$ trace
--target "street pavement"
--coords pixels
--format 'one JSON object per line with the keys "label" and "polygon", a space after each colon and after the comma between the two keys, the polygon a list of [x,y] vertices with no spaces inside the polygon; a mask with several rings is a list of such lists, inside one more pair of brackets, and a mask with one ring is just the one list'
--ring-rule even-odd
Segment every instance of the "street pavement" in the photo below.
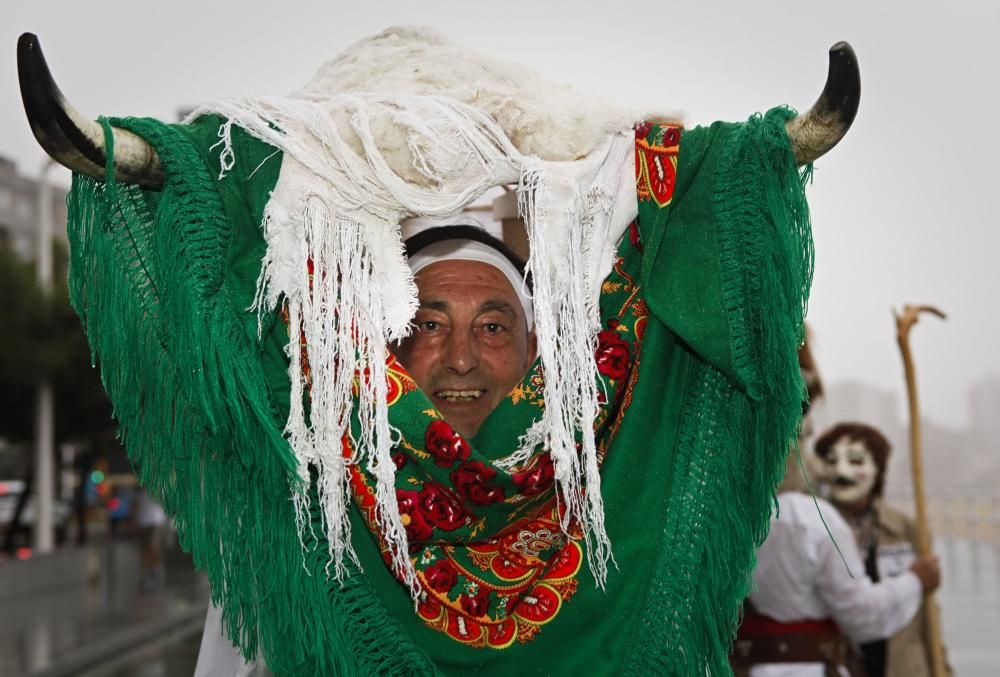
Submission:
{"label": "street pavement", "polygon": [[935,549],[940,558],[943,578],[937,597],[942,610],[942,631],[949,661],[956,677],[995,677],[1000,674],[1000,544],[967,539],[937,538]]}
{"label": "street pavement", "polygon": [[[163,585],[143,591],[133,570],[103,576],[96,585],[67,587],[3,600],[0,616],[0,677],[64,677],[188,677],[193,673],[208,596],[207,581],[193,570],[188,559],[174,555]],[[1000,545],[969,540],[941,538],[936,542],[943,569],[943,584],[937,595],[942,608],[943,628],[949,660],[957,677],[991,677],[1000,674]]]}
{"label": "street pavement", "polygon": [[[43,591],[4,599],[0,623],[0,677],[58,677],[84,674],[155,641],[161,643],[167,638],[199,635],[208,599],[208,585],[204,577],[194,571],[189,559],[176,553],[169,557],[165,573],[156,584],[140,585],[137,551],[130,557],[114,557],[115,566],[101,566],[95,578],[82,586],[75,580],[61,587],[56,581]],[[191,675],[193,662],[178,675]],[[132,672],[137,675],[150,673]]]}

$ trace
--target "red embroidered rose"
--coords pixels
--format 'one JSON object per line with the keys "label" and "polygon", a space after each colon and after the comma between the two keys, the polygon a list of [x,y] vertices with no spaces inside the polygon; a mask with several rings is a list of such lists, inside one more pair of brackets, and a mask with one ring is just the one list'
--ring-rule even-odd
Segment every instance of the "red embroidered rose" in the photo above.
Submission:
{"label": "red embroidered rose", "polygon": [[459,498],[451,491],[442,485],[431,482],[425,482],[423,490],[419,494],[419,510],[424,518],[434,526],[446,531],[452,531],[464,525],[468,513],[463,507]]}
{"label": "red embroidered rose", "polygon": [[646,139],[649,133],[652,128],[652,122],[645,121],[640,123],[635,126],[635,135],[637,139],[644,140]]}
{"label": "red embroidered rose", "polygon": [[427,568],[424,573],[428,586],[433,590],[440,593],[447,593],[457,583],[458,577],[457,572],[448,560],[443,559],[435,564]]}
{"label": "red embroidered rose", "polygon": [[554,466],[550,454],[546,453],[539,457],[538,463],[531,469],[521,473],[512,474],[512,480],[518,488],[518,493],[527,497],[538,495],[551,487],[554,481]]}
{"label": "red embroidered rose", "polygon": [[461,607],[467,614],[473,617],[480,617],[485,616],[488,611],[489,605],[489,596],[488,591],[484,589],[480,589],[474,596],[463,594],[460,598]]}
{"label": "red embroidered rose", "polygon": [[630,361],[630,352],[628,343],[621,338],[616,330],[618,320],[610,320],[608,328],[598,334],[598,346],[595,356],[599,373],[613,379],[618,380],[623,378],[627,375]]}
{"label": "red embroidered rose", "polygon": [[666,127],[663,132],[663,138],[662,145],[666,147],[674,146],[678,145],[680,138],[680,130],[676,127]]}
{"label": "red embroidered rose", "polygon": [[420,498],[416,491],[397,489],[396,494],[401,518],[406,531],[408,540],[411,545],[420,542],[428,541],[433,536],[433,526],[428,523],[421,509]]}
{"label": "red embroidered rose", "polygon": [[425,449],[435,457],[435,464],[441,467],[451,467],[457,461],[464,461],[470,455],[470,447],[464,438],[453,430],[449,424],[442,420],[435,420],[427,427],[425,435]]}
{"label": "red embroidered rose", "polygon": [[399,452],[391,455],[391,457],[397,470],[401,470],[407,462],[407,455],[401,452]]}
{"label": "red embroidered rose", "polygon": [[462,497],[477,505],[490,505],[504,500],[505,496],[503,488],[488,483],[495,476],[497,472],[478,461],[470,461],[463,464],[458,468],[450,473],[449,477],[453,485]]}

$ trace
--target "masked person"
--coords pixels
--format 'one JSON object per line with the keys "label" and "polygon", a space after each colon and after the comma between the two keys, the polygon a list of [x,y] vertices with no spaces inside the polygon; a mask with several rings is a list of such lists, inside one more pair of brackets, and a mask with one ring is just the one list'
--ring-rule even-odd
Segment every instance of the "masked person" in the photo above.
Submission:
{"label": "masked person", "polygon": [[[795,356],[810,279],[811,240],[799,164],[813,160],[846,130],[842,111],[801,120],[784,108],[738,123],[686,129],[674,121],[654,122],[546,82],[528,71],[470,54],[425,29],[396,28],[351,47],[293,96],[235,100],[207,106],[182,126],[135,119],[109,120],[93,141],[108,160],[76,176],[70,204],[71,288],[141,479],[175,517],[181,541],[208,575],[221,629],[249,659],[259,655],[277,675],[703,674],[725,672],[731,632],[748,589],[754,550],[766,531],[774,487],[800,416],[801,379]],[[490,187],[514,185],[531,250],[524,274],[494,246],[465,237],[416,249],[403,244],[399,224],[405,217],[452,218]],[[857,101],[855,95],[822,97],[821,103]]]}
{"label": "masked person", "polygon": [[[734,646],[731,662],[738,677],[796,677],[850,675],[857,677],[867,675],[856,645],[888,637],[911,622],[919,608],[924,591],[936,589],[940,579],[936,559],[926,558],[908,561],[895,578],[882,580],[868,576],[850,527],[831,504],[812,495],[803,475],[796,448],[789,455],[785,479],[780,486],[769,534],[757,552],[757,565],[753,576],[755,588],[750,597]],[[822,395],[822,384],[807,343],[799,350],[799,360],[808,389],[809,404]],[[800,445],[810,428],[807,403],[804,413]]]}
{"label": "masked person", "polygon": [[[912,519],[892,507],[882,500],[887,464],[891,448],[887,439],[875,428],[861,423],[839,423],[818,438],[815,445],[816,454],[824,466],[824,479],[829,485],[830,499],[850,527],[863,560],[866,574],[875,582],[895,580],[907,571],[915,560],[916,526]],[[931,663],[924,611],[922,607],[915,617],[897,632],[861,645],[865,668],[869,677],[925,677],[931,674]]]}

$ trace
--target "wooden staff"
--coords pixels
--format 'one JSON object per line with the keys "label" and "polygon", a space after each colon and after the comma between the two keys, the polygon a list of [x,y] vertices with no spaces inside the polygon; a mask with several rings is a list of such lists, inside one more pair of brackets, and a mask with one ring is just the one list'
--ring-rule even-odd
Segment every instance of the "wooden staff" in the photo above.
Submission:
{"label": "wooden staff", "polygon": [[[909,404],[911,453],[911,462],[916,510],[917,544],[917,554],[923,556],[932,554],[924,490],[921,428],[915,370],[909,343],[910,328],[918,321],[919,313],[928,312],[945,320],[945,314],[931,306],[917,306],[905,305],[901,315],[894,312],[897,328],[897,338],[903,360]],[[924,602],[927,635],[930,646],[931,669],[934,677],[947,677],[941,634],[939,610],[934,600],[934,592],[926,592]]]}

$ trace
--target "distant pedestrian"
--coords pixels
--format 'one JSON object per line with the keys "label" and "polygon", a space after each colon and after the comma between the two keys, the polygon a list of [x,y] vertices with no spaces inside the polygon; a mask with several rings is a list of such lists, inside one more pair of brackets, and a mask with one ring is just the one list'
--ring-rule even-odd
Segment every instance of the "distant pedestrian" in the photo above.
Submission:
{"label": "distant pedestrian", "polygon": [[[891,636],[909,623],[919,609],[923,592],[937,588],[941,579],[935,558],[919,558],[907,563],[897,577],[877,582],[865,574],[865,566],[848,523],[830,503],[807,494],[796,452],[793,448],[786,466],[786,478],[778,488],[777,509],[772,517],[770,532],[757,553],[757,567],[754,573],[755,591],[750,595],[730,660],[737,677],[834,677],[847,674],[856,677],[866,674],[856,645]],[[799,351],[799,361],[808,392],[800,434],[800,445],[810,429],[808,405],[822,395],[822,385],[807,343]]]}
{"label": "distant pedestrian", "polygon": [[144,589],[153,589],[165,583],[166,574],[164,562],[164,544],[168,527],[168,518],[161,505],[151,497],[145,489],[137,488],[134,498],[134,509],[135,523],[141,538],[141,551],[142,571],[139,585]]}

